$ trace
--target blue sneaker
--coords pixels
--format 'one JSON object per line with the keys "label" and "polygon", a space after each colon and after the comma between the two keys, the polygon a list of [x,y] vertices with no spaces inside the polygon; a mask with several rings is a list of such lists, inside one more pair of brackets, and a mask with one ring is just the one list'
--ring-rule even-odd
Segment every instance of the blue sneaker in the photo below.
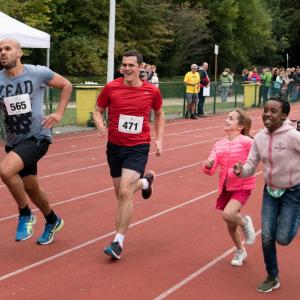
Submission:
{"label": "blue sneaker", "polygon": [[33,214],[29,214],[31,215],[19,215],[19,220],[16,233],[16,241],[20,241],[29,239],[32,236],[33,232],[33,226],[36,222],[36,216]]}
{"label": "blue sneaker", "polygon": [[104,253],[109,256],[113,259],[118,260],[120,260],[121,256],[122,248],[119,243],[118,241],[114,242],[113,242],[108,246],[104,249]]}
{"label": "blue sneaker", "polygon": [[63,227],[64,226],[64,222],[62,218],[58,217],[56,222],[53,224],[46,223],[44,232],[43,233],[37,241],[38,244],[43,245],[50,244],[54,240],[54,236],[56,232],[60,231]]}

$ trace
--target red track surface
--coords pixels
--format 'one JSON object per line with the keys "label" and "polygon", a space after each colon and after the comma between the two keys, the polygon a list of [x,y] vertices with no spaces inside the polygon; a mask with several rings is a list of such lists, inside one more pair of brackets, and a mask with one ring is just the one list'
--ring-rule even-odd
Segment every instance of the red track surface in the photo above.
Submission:
{"label": "red track surface", "polygon": [[[48,194],[56,212],[64,218],[66,227],[57,235],[54,243],[47,246],[38,246],[35,241],[44,228],[44,218],[37,212],[38,220],[33,238],[17,244],[14,240],[16,224],[16,207],[6,187],[0,182],[1,199],[0,204],[0,260],[0,299],[165,299],[263,299],[300,299],[298,280],[300,266],[299,255],[299,237],[288,247],[278,247],[281,288],[267,295],[256,293],[256,286],[265,276],[259,231],[261,198],[263,183],[262,174],[257,174],[257,187],[242,212],[251,214],[258,234],[256,244],[247,247],[248,257],[243,267],[233,267],[229,264],[233,254],[233,246],[219,212],[214,209],[218,177],[205,176],[200,170],[201,161],[206,159],[214,143],[223,136],[224,115],[195,120],[178,120],[170,122],[166,126],[163,157],[157,157],[151,153],[148,168],[156,171],[155,192],[149,201],[143,201],[138,193],[134,202],[134,217],[125,241],[124,253],[120,261],[113,262],[103,254],[103,248],[113,239],[116,202],[105,156],[105,140],[101,140],[94,132],[57,136],[47,155],[40,163],[39,174],[41,183]],[[262,126],[260,109],[249,112],[254,121],[253,130],[258,131]],[[291,119],[300,118],[299,105],[292,107]],[[0,159],[4,154],[2,148]]]}

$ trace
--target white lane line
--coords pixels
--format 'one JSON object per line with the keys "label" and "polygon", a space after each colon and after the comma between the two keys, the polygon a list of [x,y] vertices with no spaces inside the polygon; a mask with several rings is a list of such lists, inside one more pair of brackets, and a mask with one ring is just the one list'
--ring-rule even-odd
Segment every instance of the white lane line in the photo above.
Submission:
{"label": "white lane line", "polygon": [[[171,294],[190,282],[198,276],[200,275],[215,265],[220,261],[225,258],[230,254],[234,252],[236,248],[234,247],[233,247],[228,250],[217,257],[205,265],[176,284],[172,287],[161,294],[155,298],[153,299],[156,300],[161,300],[166,298]],[[255,234],[256,236],[260,234],[261,233],[261,229],[259,229]]]}
{"label": "white lane line", "polygon": [[[94,192],[78,196],[51,204],[51,208],[52,207],[68,203],[78,200],[106,192],[110,191],[114,189],[114,187],[110,187],[105,189],[104,189]],[[205,161],[201,161],[196,163],[188,165],[184,165],[184,166],[157,174],[156,177],[158,177],[186,169],[200,164]],[[14,215],[7,216],[2,218],[0,218],[0,222],[14,218],[18,217],[18,214],[14,214]],[[31,210],[34,212],[39,210],[36,208]]]}
{"label": "white lane line", "polygon": [[[106,147],[106,145],[99,145],[101,146],[96,146],[92,147],[84,148],[76,150],[69,151],[57,153],[51,154],[44,156],[44,158],[54,157],[64,155],[80,152],[92,150],[98,149]],[[197,129],[181,131],[164,135],[164,137],[169,136],[179,135],[183,134],[190,133],[197,131],[202,131],[214,129],[222,127],[220,126],[212,126],[214,127],[197,128]],[[152,139],[155,138],[154,136],[150,138]]]}
{"label": "white lane line", "polygon": [[[108,164],[107,162],[103,162],[103,163],[93,165],[86,167],[74,169],[62,172],[50,174],[48,175],[40,176],[39,179],[43,179],[57,176],[62,175],[78,172],[106,165]],[[174,150],[192,146],[209,142],[220,139],[220,137],[216,137],[216,138],[205,140],[198,142],[189,144],[185,144],[183,145],[165,149],[163,149],[163,152],[166,152]],[[156,153],[155,151],[151,152],[150,151],[149,155],[152,155]],[[4,185],[0,185],[0,189],[7,186]]]}
{"label": "white lane line", "polygon": [[[37,267],[54,260],[68,254],[88,246],[115,234],[115,231],[111,231],[101,236],[85,242],[73,247],[63,251],[59,252],[56,254],[48,257],[44,259],[38,261],[34,263],[18,269],[14,271],[0,276],[0,281],[2,281],[15,276],[19,274]],[[157,213],[133,223],[129,227],[131,228],[147,222],[154,219],[180,208],[195,202],[213,194],[217,192],[217,189],[192,199],[170,208]]]}
{"label": "white lane line", "polygon": [[[22,268],[20,268],[14,271],[0,276],[0,281],[13,277],[28,270],[29,270],[61,257],[65,255],[73,252],[83,248],[87,246],[97,242],[103,239],[112,236],[117,232],[112,231],[94,239],[87,241],[69,249],[57,253],[57,254],[50,256],[45,259],[41,260]],[[218,190],[216,189],[207,193],[191,199],[178,205],[174,206],[170,208],[157,213],[133,223],[128,227],[131,228],[143,224],[149,221],[157,218],[168,213],[193,203],[197,201],[207,197],[218,192]],[[263,172],[258,172],[254,175],[257,176]]]}

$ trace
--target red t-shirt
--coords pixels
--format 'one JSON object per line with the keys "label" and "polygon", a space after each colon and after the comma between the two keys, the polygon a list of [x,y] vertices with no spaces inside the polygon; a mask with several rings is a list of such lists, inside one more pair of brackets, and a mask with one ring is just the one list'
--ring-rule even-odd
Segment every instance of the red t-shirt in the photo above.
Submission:
{"label": "red t-shirt", "polygon": [[143,82],[143,85],[139,87],[128,87],[123,82],[123,78],[118,78],[108,83],[103,89],[97,100],[97,105],[104,109],[108,107],[109,126],[108,131],[108,141],[114,144],[122,146],[132,146],[140,144],[150,143],[150,126],[149,122],[151,109],[155,111],[159,110],[162,106],[162,98],[159,89],[153,85],[147,82]]}

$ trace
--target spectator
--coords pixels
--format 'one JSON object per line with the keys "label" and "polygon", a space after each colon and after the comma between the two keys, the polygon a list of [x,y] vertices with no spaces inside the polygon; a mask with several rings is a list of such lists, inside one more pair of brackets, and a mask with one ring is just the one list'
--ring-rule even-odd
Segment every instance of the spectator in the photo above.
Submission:
{"label": "spectator", "polygon": [[199,99],[198,104],[198,109],[197,114],[199,117],[203,117],[204,115],[204,109],[205,97],[203,93],[204,88],[208,87],[210,83],[210,81],[209,77],[207,73],[208,67],[208,63],[204,61],[199,69],[200,79],[200,90],[198,94]]}
{"label": "spectator", "polygon": [[184,82],[186,86],[187,111],[185,117],[187,118],[196,119],[195,111],[198,100],[198,96],[200,81],[200,76],[198,72],[197,73],[198,67],[196,64],[192,64],[191,67],[191,71],[187,72],[184,78]]}
{"label": "spectator", "polygon": [[248,82],[249,70],[247,69],[243,69],[242,72],[242,82],[244,83]]}
{"label": "spectator", "polygon": [[148,81],[157,87],[159,87],[159,81],[158,76],[156,72],[157,68],[156,69],[156,65],[151,65],[152,75],[152,77],[150,81]]}
{"label": "spectator", "polygon": [[248,81],[256,82],[260,82],[261,80],[256,67],[253,67],[251,72],[249,73],[248,77]]}
{"label": "spectator", "polygon": [[230,72],[230,70],[229,68],[225,68],[220,77],[221,85],[221,98],[222,102],[226,102],[228,97],[229,89],[233,82],[233,78]]}
{"label": "spectator", "polygon": [[263,69],[263,72],[261,76],[262,84],[261,88],[260,86],[260,92],[259,105],[260,107],[261,99],[261,98],[263,99],[263,103],[266,103],[268,100],[268,95],[269,89],[271,85],[272,77],[272,75],[270,71],[270,68],[266,67],[268,68]]}

